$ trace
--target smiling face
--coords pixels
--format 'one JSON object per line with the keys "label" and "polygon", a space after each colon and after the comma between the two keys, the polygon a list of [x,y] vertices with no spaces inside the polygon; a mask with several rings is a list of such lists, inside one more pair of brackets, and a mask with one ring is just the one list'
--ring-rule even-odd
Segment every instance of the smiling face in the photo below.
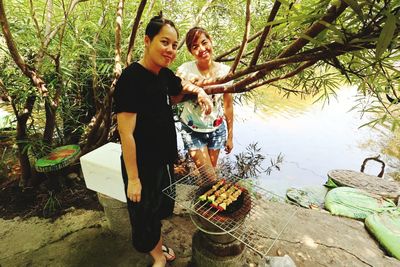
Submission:
{"label": "smiling face", "polygon": [[193,42],[190,50],[191,54],[195,57],[197,61],[201,62],[204,61],[208,62],[212,60],[212,54],[213,50],[211,41],[204,33],[200,33],[198,37]]}
{"label": "smiling face", "polygon": [[178,42],[178,38],[177,31],[171,25],[167,24],[161,28],[159,33],[154,36],[152,40],[150,40],[149,36],[145,35],[145,44],[146,50],[145,57],[146,65],[154,72],[158,73],[160,69],[164,67],[168,67],[173,61],[176,57]]}

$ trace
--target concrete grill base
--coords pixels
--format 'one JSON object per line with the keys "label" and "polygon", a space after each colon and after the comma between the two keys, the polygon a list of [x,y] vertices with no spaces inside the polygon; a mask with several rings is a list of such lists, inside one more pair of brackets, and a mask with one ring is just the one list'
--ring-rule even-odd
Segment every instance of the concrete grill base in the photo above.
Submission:
{"label": "concrete grill base", "polygon": [[98,192],[98,198],[100,203],[103,207],[105,215],[109,225],[110,231],[114,234],[126,240],[132,240],[131,227],[127,207],[127,203],[119,201],[119,200],[112,198]]}
{"label": "concrete grill base", "polygon": [[[216,235],[209,239],[208,234],[198,230],[193,234],[192,245],[192,265],[199,267],[205,266],[210,267],[243,267],[244,261],[245,245],[240,242],[236,240],[229,243],[220,243],[216,242]],[[224,242],[226,242],[226,238],[224,238]]]}

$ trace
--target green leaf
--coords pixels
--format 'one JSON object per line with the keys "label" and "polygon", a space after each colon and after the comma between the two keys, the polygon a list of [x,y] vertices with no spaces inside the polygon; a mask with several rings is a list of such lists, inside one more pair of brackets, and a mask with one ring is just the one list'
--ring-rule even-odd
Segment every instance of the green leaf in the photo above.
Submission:
{"label": "green leaf", "polygon": [[303,33],[300,33],[299,36],[304,39],[305,39],[318,46],[323,45],[323,43],[322,42]]}
{"label": "green leaf", "polygon": [[357,0],[342,0],[345,2],[350,6],[350,8],[354,10],[354,11],[358,16],[361,21],[365,20],[364,19],[364,16],[362,12],[362,10],[358,3],[357,4]]}
{"label": "green leaf", "polygon": [[391,130],[393,133],[399,125],[399,122],[395,120],[392,125]]}
{"label": "green leaf", "polygon": [[327,28],[334,32],[335,33],[343,40],[345,39],[345,37],[343,33],[336,27],[330,23],[329,23],[325,21],[322,20],[317,22],[323,25]]}
{"label": "green leaf", "polygon": [[88,47],[93,50],[95,50],[93,46],[91,45],[93,44],[91,44],[87,41],[85,39],[81,38],[80,40],[88,46],[86,47]]}
{"label": "green leaf", "polygon": [[386,22],[381,32],[377,43],[376,50],[376,58],[380,58],[383,53],[388,47],[393,38],[394,33],[396,26],[396,18],[393,14],[389,13],[388,13]]}
{"label": "green leaf", "polygon": [[362,125],[358,127],[360,129],[366,126],[374,127],[375,126],[379,123],[379,119],[375,119],[373,120],[372,120],[363,124]]}

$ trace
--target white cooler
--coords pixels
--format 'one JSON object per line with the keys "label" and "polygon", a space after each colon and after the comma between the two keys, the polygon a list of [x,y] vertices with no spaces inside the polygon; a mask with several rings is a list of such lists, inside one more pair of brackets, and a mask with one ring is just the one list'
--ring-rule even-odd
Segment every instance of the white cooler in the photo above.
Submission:
{"label": "white cooler", "polygon": [[121,201],[126,202],[125,190],[121,171],[120,154],[121,156],[121,148],[120,144],[114,143],[108,143],[85,155],[80,158],[81,166],[84,178],[87,188]]}

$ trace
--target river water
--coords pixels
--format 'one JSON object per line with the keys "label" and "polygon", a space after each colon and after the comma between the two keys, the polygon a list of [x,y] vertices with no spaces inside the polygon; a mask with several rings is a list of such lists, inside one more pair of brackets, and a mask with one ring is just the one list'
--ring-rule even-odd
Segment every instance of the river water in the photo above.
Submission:
{"label": "river water", "polygon": [[[234,138],[234,154],[244,151],[249,144],[256,142],[261,149],[260,153],[267,157],[262,164],[265,170],[270,164],[270,159],[275,159],[279,154],[283,154],[283,161],[280,167],[280,171],[275,170],[269,175],[262,173],[258,178],[261,186],[282,196],[289,187],[301,188],[318,186],[324,184],[327,179],[327,171],[334,169],[347,169],[359,171],[364,158],[380,155],[387,164],[386,171],[393,171],[400,166],[399,159],[389,156],[383,152],[388,140],[395,137],[390,131],[381,127],[373,129],[368,127],[358,127],[368,121],[369,117],[363,117],[356,110],[350,111],[355,104],[356,87],[343,87],[337,91],[337,99],[331,97],[329,104],[321,102],[313,103],[316,99],[311,97],[303,99],[296,96],[285,98],[277,92],[271,91],[266,92],[257,97],[257,105],[251,102],[244,105],[235,105]],[[365,172],[374,175],[379,173],[381,165],[374,161],[369,161]]]}

